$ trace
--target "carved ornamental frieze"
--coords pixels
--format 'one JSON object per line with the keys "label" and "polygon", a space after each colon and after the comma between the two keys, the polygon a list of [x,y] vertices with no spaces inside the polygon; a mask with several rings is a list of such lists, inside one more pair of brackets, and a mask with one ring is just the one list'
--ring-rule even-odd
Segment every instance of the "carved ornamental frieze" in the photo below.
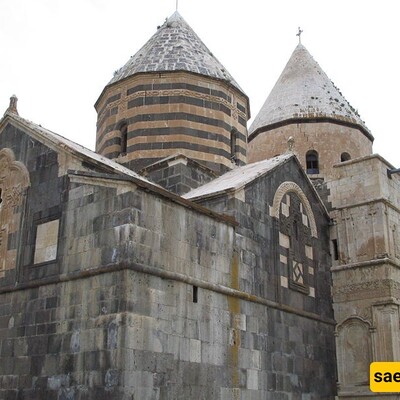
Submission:
{"label": "carved ornamental frieze", "polygon": [[16,250],[8,250],[8,239],[9,235],[16,232],[19,228],[20,216],[21,212],[20,207],[23,202],[23,198],[30,183],[28,169],[20,162],[15,160],[15,155],[11,149],[6,148],[0,150],[0,279],[5,275],[5,271],[10,269],[15,268]]}

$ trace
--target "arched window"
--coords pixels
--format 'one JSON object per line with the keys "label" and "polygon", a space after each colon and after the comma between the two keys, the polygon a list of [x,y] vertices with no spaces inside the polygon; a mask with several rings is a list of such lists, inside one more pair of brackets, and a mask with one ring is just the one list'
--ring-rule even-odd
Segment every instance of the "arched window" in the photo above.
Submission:
{"label": "arched window", "polygon": [[127,151],[127,132],[128,126],[126,122],[124,122],[120,125],[119,132],[120,130],[120,134],[121,146],[120,155],[126,155]]}
{"label": "arched window", "polygon": [[349,161],[351,158],[350,154],[346,152],[343,152],[341,155],[341,162]]}
{"label": "arched window", "polygon": [[306,153],[306,170],[307,174],[318,174],[319,172],[319,163],[318,154],[315,150],[311,150]]}

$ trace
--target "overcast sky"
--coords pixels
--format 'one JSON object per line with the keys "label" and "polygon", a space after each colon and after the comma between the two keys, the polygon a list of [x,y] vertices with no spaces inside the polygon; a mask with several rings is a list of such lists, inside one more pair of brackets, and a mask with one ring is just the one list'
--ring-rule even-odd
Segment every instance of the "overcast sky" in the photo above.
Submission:
{"label": "overcast sky", "polygon": [[[250,97],[252,120],[257,114],[287,62],[298,41],[296,34],[299,26],[303,29],[302,42],[327,74],[365,121],[375,138],[374,151],[379,153],[396,167],[400,167],[398,156],[400,137],[400,61],[399,53],[400,31],[400,0],[324,0],[245,0],[179,0],[179,12]],[[112,76],[151,36],[167,17],[175,11],[176,0],[0,0],[0,115],[7,109],[10,95],[16,94],[19,99],[18,108],[20,115],[94,150],[96,115],[93,105]]]}

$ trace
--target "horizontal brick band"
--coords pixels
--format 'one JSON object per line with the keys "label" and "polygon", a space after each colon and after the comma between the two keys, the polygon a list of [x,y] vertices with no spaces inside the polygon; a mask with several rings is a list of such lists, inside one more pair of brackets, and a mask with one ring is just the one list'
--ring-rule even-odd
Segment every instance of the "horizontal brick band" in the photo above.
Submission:
{"label": "horizontal brick band", "polygon": [[165,142],[143,143],[138,143],[134,145],[128,147],[127,152],[131,153],[135,151],[146,150],[169,149],[186,149],[199,152],[204,153],[222,156],[228,159],[230,158],[230,153],[227,151],[220,148],[216,148],[211,146],[200,145],[195,143],[190,143],[181,141],[179,142]]}
{"label": "horizontal brick band", "polygon": [[237,103],[237,108],[244,113],[246,113],[246,108],[242,105],[239,103]]}
{"label": "horizontal brick band", "polygon": [[[210,126],[222,128],[226,131],[229,137],[232,127],[232,126],[222,120],[207,117],[189,113],[179,112],[174,112],[170,113],[139,114],[132,117],[126,119],[127,124],[130,125],[140,122],[170,121],[179,120],[188,121]],[[105,135],[114,130],[117,130],[117,124],[112,124],[107,127],[100,137],[97,138],[97,144],[101,143]],[[247,139],[245,135],[239,132],[237,137],[241,140],[246,141]]]}
{"label": "horizontal brick band", "polygon": [[[231,144],[230,138],[217,133],[182,127],[164,127],[162,128],[158,128],[140,129],[128,132],[128,144],[130,139],[135,138],[145,138],[165,136],[167,141],[169,136],[173,140],[174,136],[180,135],[187,136],[187,142],[192,142],[191,138],[196,138],[211,141],[216,143],[210,143],[210,146],[215,147],[220,147],[223,142],[229,149]],[[100,153],[110,146],[121,143],[121,138],[117,132],[117,135],[104,142],[98,150]],[[246,152],[245,147],[242,147],[238,139],[236,146],[236,152],[246,156]],[[244,145],[246,141],[243,141],[244,135],[241,135],[242,142]],[[147,138],[147,143],[154,143]]]}
{"label": "horizontal brick band", "polygon": [[169,90],[180,89],[193,91],[193,92],[205,94],[221,98],[229,102],[232,102],[232,98],[223,91],[216,90],[201,86],[185,83],[165,83],[159,84],[153,83],[155,84],[148,84],[138,85],[127,90],[127,94],[128,96],[141,91],[162,90]]}
{"label": "horizontal brick band", "polygon": [[188,96],[180,95],[175,96],[153,96],[155,97],[143,96],[139,97],[128,102],[128,109],[136,107],[140,107],[152,105],[169,104],[184,104],[193,105],[199,107],[220,111],[224,113],[229,116],[231,116],[231,110],[223,104],[202,99]]}
{"label": "horizontal brick band", "polygon": [[104,105],[100,111],[99,110],[98,115],[101,115],[105,110],[108,105],[120,99],[121,98],[121,94],[119,93],[114,95],[113,95],[107,99]]}
{"label": "horizontal brick band", "polygon": [[[226,144],[228,146],[230,146],[230,136],[228,137],[216,132],[207,131],[185,127],[161,127],[159,128],[147,128],[139,129],[128,132],[128,138],[162,136],[184,135],[190,137],[210,140]],[[238,135],[237,139],[238,139],[245,143],[245,139],[244,135]]]}

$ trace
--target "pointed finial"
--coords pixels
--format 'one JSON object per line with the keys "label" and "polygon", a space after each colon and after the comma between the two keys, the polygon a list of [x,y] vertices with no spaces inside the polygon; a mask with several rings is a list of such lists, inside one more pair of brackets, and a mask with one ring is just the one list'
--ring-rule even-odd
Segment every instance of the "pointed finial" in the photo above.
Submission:
{"label": "pointed finial", "polygon": [[294,140],[293,136],[290,136],[288,139],[287,144],[288,142],[288,150],[289,152],[293,152],[295,142],[295,138]]}
{"label": "pointed finial", "polygon": [[17,106],[18,99],[15,94],[11,96],[10,99],[9,107],[7,109],[5,113],[9,112],[14,114],[19,115],[18,113]]}
{"label": "pointed finial", "polygon": [[298,29],[298,33],[295,35],[299,37],[299,44],[301,44],[301,35],[303,32],[299,26]]}
{"label": "pointed finial", "polygon": [[176,0],[176,11],[178,11],[179,0]]}

